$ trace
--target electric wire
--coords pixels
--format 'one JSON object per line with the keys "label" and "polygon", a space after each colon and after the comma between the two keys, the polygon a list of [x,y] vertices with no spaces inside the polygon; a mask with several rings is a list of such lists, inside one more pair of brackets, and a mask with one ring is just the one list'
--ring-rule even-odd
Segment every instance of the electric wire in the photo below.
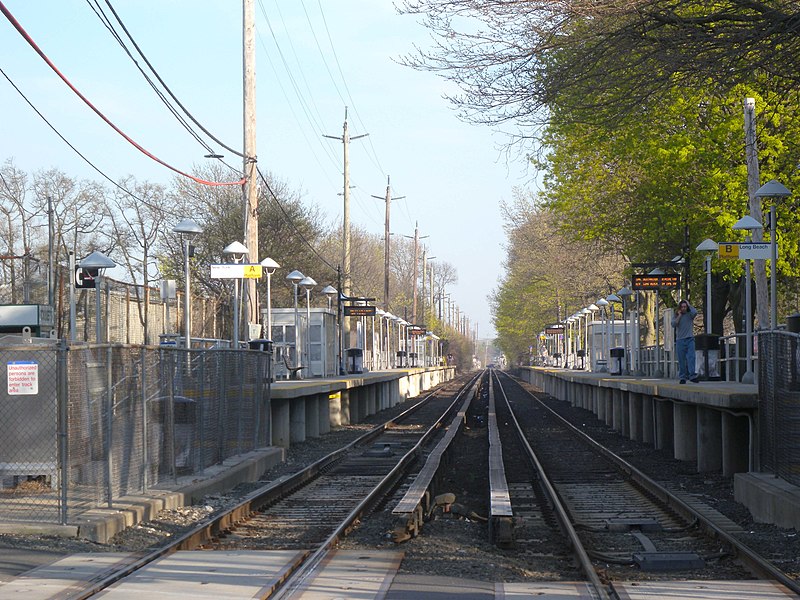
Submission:
{"label": "electric wire", "polygon": [[263,183],[267,190],[269,196],[277,205],[288,224],[292,226],[301,239],[318,258],[328,267],[333,271],[337,270],[314,246],[305,236],[302,232],[296,225],[291,217],[286,210],[269,184],[266,178],[257,166],[257,171]]}
{"label": "electric wire", "polygon": [[[294,107],[294,103],[290,101],[287,91],[279,75],[276,67],[257,28],[258,38],[260,44],[266,56],[275,77],[274,81],[278,84],[291,113],[299,127],[301,133],[312,155],[320,168],[320,172],[324,175],[330,185],[334,185],[315,148],[308,136]],[[337,170],[340,166],[331,152],[328,145],[322,145],[325,150],[325,155]],[[316,136],[319,133],[315,132]]]}
{"label": "electric wire", "polygon": [[98,167],[69,141],[37,108],[27,97],[0,66],[0,73],[31,108],[65,144],[102,177],[108,181],[117,188],[139,202],[155,210],[164,210],[174,217],[179,218],[178,214],[167,211],[164,207],[156,207],[144,199],[138,196],[114,180]]}
{"label": "electric wire", "polygon": [[147,150],[126,134],[87,99],[66,77],[47,56],[7,8],[4,3],[0,0],[0,11],[31,47],[72,91],[98,116],[116,132],[137,149],[156,162],[173,171],[200,184],[212,186],[242,185],[246,182],[245,178],[234,182],[213,182],[204,180],[182,171],[159,158]]}
{"label": "electric wire", "polygon": [[[315,247],[303,234],[301,230],[297,227],[292,218],[288,213],[283,205],[278,198],[277,194],[273,191],[268,181],[262,172],[260,168],[256,167],[258,174],[266,189],[270,198],[275,202],[287,223],[291,225],[302,240],[319,260],[326,266],[334,272],[338,272],[338,267],[331,264]],[[355,284],[351,275],[351,282],[354,287],[359,288]]]}
{"label": "electric wire", "polygon": [[[190,120],[204,133],[221,147],[237,156],[244,158],[244,153],[233,148],[223,142],[215,136],[198,121],[194,116],[183,104],[172,91],[162,78],[141,49],[121,19],[109,0],[105,0],[106,4],[132,44],[166,92]],[[135,59],[131,56],[133,61],[141,71],[141,69]],[[163,94],[153,86],[162,98]],[[211,151],[210,147],[201,142],[207,149]],[[180,117],[180,122],[185,123],[182,117]],[[150,79],[145,75],[149,83]]]}
{"label": "electric wire", "polygon": [[[340,76],[351,105],[358,121],[361,125],[362,129],[367,129],[360,115],[351,93],[342,69],[332,38],[321,2],[321,0],[317,0],[317,2],[330,47]],[[372,151],[372,155],[374,158],[374,163],[385,177],[386,173],[381,164],[374,147],[371,139],[367,139],[368,143]],[[324,62],[324,55],[320,48],[320,52],[323,56]],[[303,4],[304,10],[306,6]],[[326,66],[327,69],[327,62],[325,62]]]}
{"label": "electric wire", "polygon": [[[259,6],[268,28],[280,58],[288,77],[307,119],[316,131],[322,131],[321,122],[321,117],[315,116],[312,110],[313,98],[311,103],[306,99],[296,78],[289,64],[289,62],[278,40],[277,34],[270,18],[265,8],[262,0],[259,0]],[[313,108],[318,113],[316,107]]]}
{"label": "electric wire", "polygon": [[[276,7],[289,43],[290,48],[298,67],[300,78],[308,92],[311,102],[305,98],[300,84],[290,68],[286,55],[282,50],[275,31],[262,1],[259,0],[259,6],[270,30],[271,35],[281,57],[285,69],[292,83],[297,96],[305,110],[306,116],[313,129],[321,131],[319,111],[313,99],[314,95],[311,91],[301,63],[299,59],[284,17],[277,3]],[[326,60],[308,12],[303,2],[303,9],[310,29],[325,68],[332,84],[343,103],[347,104],[337,84],[334,76]],[[373,214],[375,208],[371,202],[366,207],[361,199],[356,198],[362,213],[369,216],[370,220],[376,224],[380,224],[380,219]],[[341,163],[335,158],[331,158],[338,169],[341,169]],[[291,102],[289,103],[290,110],[296,116]],[[325,146],[326,152],[330,158],[329,146]]]}
{"label": "electric wire", "polygon": [[[202,146],[211,154],[213,151],[210,145],[195,131],[171,103],[167,99],[163,92],[157,87],[152,79],[141,66],[104,12],[97,0],[85,0],[94,13],[127,55],[162,102],[186,131]],[[132,40],[137,49],[136,42]],[[131,38],[129,32],[127,37]]]}

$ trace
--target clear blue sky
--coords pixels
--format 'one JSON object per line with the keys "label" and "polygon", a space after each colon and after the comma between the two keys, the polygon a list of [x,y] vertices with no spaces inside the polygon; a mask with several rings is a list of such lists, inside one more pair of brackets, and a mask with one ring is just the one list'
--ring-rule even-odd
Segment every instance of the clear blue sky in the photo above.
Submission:
{"label": "clear blue sky", "polygon": [[[457,303],[479,327],[479,337],[494,335],[487,298],[502,272],[504,236],[498,203],[511,198],[512,187],[525,184],[528,175],[523,164],[509,164],[498,147],[506,138],[486,128],[462,123],[442,95],[449,89],[442,79],[398,65],[395,59],[411,51],[413,44],[428,45],[428,33],[412,16],[398,16],[390,0],[256,0],[258,163],[324,210],[332,223],[341,218],[341,143],[321,137],[341,134],[345,105],[349,106],[351,136],[369,132],[369,137],[351,143],[352,221],[377,234],[383,234],[383,202],[370,197],[384,194],[388,174],[395,194],[407,198],[393,203],[391,231],[412,236],[416,220],[431,254],[456,266],[460,282],[450,290]],[[177,96],[209,130],[231,147],[242,147],[242,89],[241,8],[240,0],[117,0],[111,2],[142,49]],[[8,9],[74,85],[137,142],[167,162],[185,171],[204,161],[205,150],[177,124],[84,0],[3,0]],[[131,174],[140,179],[168,184],[174,174],[133,149],[75,97],[2,17],[0,41],[0,66],[62,134],[113,180]],[[54,167],[77,177],[100,181],[100,177],[51,132],[4,79],[0,78],[2,160],[13,157],[18,167],[30,171]]]}

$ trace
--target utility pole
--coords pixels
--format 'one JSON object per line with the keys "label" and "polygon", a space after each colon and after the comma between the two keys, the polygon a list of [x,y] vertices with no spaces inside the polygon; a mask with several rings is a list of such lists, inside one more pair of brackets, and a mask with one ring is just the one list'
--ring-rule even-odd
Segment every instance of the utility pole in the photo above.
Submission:
{"label": "utility pole", "polygon": [[[343,126],[343,132],[341,136],[322,135],[325,137],[338,140],[343,143],[343,243],[342,257],[343,279],[341,293],[349,297],[351,294],[351,248],[350,213],[350,192],[349,169],[349,144],[351,140],[359,139],[365,137],[370,134],[363,134],[351,137],[349,134],[347,116],[347,107],[345,107],[345,116]],[[345,323],[345,336],[349,338],[349,323]]]}
{"label": "utility pole", "polygon": [[[434,312],[434,270],[435,266],[430,264],[429,275],[430,301],[431,311],[433,318]],[[436,257],[430,257],[431,260]]]}
{"label": "utility pole", "polygon": [[[256,85],[255,62],[255,0],[243,0],[243,68],[244,72],[243,89],[243,119],[244,143],[243,172],[245,180],[243,187],[244,225],[244,243],[248,250],[250,263],[259,263],[258,216],[258,200],[256,144]],[[256,279],[245,279],[243,289],[244,314],[248,318],[244,339],[250,340],[250,324],[260,323],[256,283]],[[185,332],[188,337],[191,332]]]}
{"label": "utility pole", "polygon": [[[372,195],[373,198],[385,200],[385,225],[384,248],[384,285],[383,310],[389,312],[389,289],[390,267],[390,208],[392,200],[390,182],[390,178],[387,174],[387,183],[386,192],[384,197]],[[405,196],[395,197],[394,200],[399,200],[405,198]]]}
{"label": "utility pole", "polygon": [[[437,258],[435,257],[427,257],[427,249],[423,247],[423,252],[422,284],[422,291],[421,295],[422,301],[422,323],[427,329],[427,321],[426,304],[427,300],[426,287],[426,280],[428,272],[428,261]],[[430,301],[431,313],[433,313],[433,304],[432,279],[430,293],[431,299]]]}
{"label": "utility pole", "polygon": [[418,282],[418,262],[419,258],[418,254],[419,248],[419,240],[430,236],[426,236],[419,237],[418,222],[415,222],[415,230],[413,238],[410,236],[403,236],[414,240],[413,275],[413,293],[412,316],[412,320],[413,324],[417,325],[417,314],[418,300],[417,296]]}
{"label": "utility pole", "polygon": [[[755,192],[760,188],[760,179],[757,142],[755,124],[755,98],[744,98],[744,124],[748,190],[750,216],[760,223],[763,223],[762,218],[761,199],[755,196]],[[756,298],[757,312],[760,328],[769,328],[769,312],[768,287],[766,273],[765,260],[758,259],[753,261],[756,289]],[[752,241],[758,243],[763,242],[763,229],[756,229],[751,231]],[[777,323],[771,326],[776,327]]]}

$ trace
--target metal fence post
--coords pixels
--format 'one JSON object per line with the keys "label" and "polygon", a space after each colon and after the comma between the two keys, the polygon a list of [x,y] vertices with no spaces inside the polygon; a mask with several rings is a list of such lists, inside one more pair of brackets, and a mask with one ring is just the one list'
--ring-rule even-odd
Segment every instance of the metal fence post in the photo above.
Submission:
{"label": "metal fence post", "polygon": [[69,396],[67,354],[67,341],[62,339],[58,343],[56,350],[57,372],[57,400],[59,424],[58,432],[59,440],[60,475],[59,479],[60,493],[60,523],[65,526],[68,521],[69,452],[69,423],[68,416]]}
{"label": "metal fence post", "polygon": [[106,369],[105,404],[106,409],[105,432],[105,451],[106,455],[105,466],[106,488],[108,508],[113,508],[113,487],[112,483],[113,465],[113,446],[112,442],[113,420],[112,376],[111,370],[112,354],[111,344],[106,345]]}
{"label": "metal fence post", "polygon": [[140,384],[141,395],[140,400],[142,405],[141,409],[142,413],[142,489],[146,492],[149,486],[149,453],[148,449],[149,437],[148,433],[147,396],[147,389],[146,362],[147,352],[146,348],[141,348],[140,353],[140,375],[141,379]]}

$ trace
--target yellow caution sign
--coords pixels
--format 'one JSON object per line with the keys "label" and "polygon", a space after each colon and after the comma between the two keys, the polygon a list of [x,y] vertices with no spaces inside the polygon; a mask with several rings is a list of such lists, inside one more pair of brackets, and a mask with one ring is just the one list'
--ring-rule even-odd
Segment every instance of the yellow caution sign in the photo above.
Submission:
{"label": "yellow caution sign", "polygon": [[244,265],[244,278],[249,279],[260,279],[262,276],[262,265]]}
{"label": "yellow caution sign", "polygon": [[719,242],[718,248],[719,258],[724,259],[739,259],[739,243],[731,242]]}

